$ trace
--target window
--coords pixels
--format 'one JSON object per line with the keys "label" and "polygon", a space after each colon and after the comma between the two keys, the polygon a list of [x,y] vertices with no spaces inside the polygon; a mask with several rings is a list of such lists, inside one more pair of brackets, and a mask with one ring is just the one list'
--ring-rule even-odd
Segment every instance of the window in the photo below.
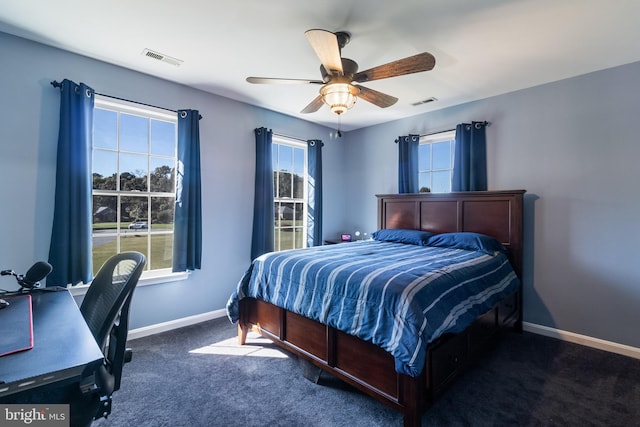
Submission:
{"label": "window", "polygon": [[419,154],[419,188],[421,192],[427,191],[440,193],[451,192],[451,185],[453,165],[453,151],[455,140],[455,130],[420,137]]}
{"label": "window", "polygon": [[306,204],[307,182],[307,148],[306,143],[274,135],[272,143],[272,156],[274,183],[275,222],[274,227],[274,247],[276,251],[306,247],[306,214],[307,208]]}
{"label": "window", "polygon": [[175,194],[175,178],[177,151],[177,116],[163,110],[122,101],[117,101],[96,95],[94,111],[92,170],[92,212],[93,216],[92,233],[92,254],[94,274],[109,257],[121,252],[134,250],[142,253],[147,257],[146,271],[171,271],[173,242]]}

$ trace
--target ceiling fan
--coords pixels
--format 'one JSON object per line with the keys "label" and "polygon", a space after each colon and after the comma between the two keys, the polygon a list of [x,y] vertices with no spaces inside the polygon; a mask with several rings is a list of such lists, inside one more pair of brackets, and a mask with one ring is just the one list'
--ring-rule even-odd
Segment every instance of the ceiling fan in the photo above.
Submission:
{"label": "ceiling fan", "polygon": [[320,29],[311,29],[304,33],[321,62],[320,68],[322,80],[276,78],[258,77],[247,77],[247,82],[257,84],[315,84],[322,85],[319,95],[300,112],[311,113],[318,111],[326,103],[333,113],[340,115],[352,107],[359,97],[382,108],[386,108],[397,103],[397,98],[355,83],[360,83],[432,70],[435,65],[435,58],[429,53],[425,52],[359,72],[357,63],[350,59],[341,57],[341,50],[350,40],[350,34],[346,32],[332,32]]}

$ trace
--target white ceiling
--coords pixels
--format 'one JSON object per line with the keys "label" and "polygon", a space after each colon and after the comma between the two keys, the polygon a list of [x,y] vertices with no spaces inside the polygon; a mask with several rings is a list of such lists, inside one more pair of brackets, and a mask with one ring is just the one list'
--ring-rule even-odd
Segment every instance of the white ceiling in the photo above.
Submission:
{"label": "white ceiling", "polygon": [[[351,130],[640,60],[640,0],[429,0],[235,0],[121,0],[99,1],[75,0],[0,0],[0,31],[12,34],[234,99],[333,127],[339,122],[326,106],[316,113],[304,115],[299,113],[317,94],[319,85],[252,85],[244,80],[249,76],[320,79],[319,62],[303,33],[314,28],[351,32],[351,41],[342,51],[343,56],[355,60],[362,70],[426,51],[436,56],[436,66],[432,71],[365,83],[367,87],[399,97],[398,103],[383,110],[361,100],[342,116],[342,130]],[[151,59],[140,54],[146,48],[182,60],[182,65],[178,67]],[[438,101],[418,106],[410,104],[435,96]]]}

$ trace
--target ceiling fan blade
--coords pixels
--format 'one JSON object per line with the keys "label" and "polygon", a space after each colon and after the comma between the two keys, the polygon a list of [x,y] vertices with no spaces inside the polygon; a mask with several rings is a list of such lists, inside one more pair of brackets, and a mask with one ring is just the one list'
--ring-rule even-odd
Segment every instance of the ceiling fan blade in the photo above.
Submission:
{"label": "ceiling fan blade", "polygon": [[425,52],[416,55],[395,61],[366,70],[355,74],[353,80],[357,82],[364,82],[392,77],[432,70],[435,65],[435,58],[429,53]]}
{"label": "ceiling fan blade", "polygon": [[395,104],[398,100],[398,98],[380,92],[360,85],[355,85],[360,91],[358,97],[382,108],[386,108]]}
{"label": "ceiling fan blade", "polygon": [[320,80],[296,79],[277,78],[257,77],[247,77],[246,80],[247,82],[255,84],[324,84],[324,82]]}
{"label": "ceiling fan blade", "polygon": [[312,113],[317,111],[321,108],[324,103],[320,94],[316,98],[301,111],[302,114]]}
{"label": "ceiling fan blade", "polygon": [[318,29],[312,29],[305,32],[305,35],[325,69],[332,75],[343,75],[342,61],[337,36],[333,33],[329,31]]}

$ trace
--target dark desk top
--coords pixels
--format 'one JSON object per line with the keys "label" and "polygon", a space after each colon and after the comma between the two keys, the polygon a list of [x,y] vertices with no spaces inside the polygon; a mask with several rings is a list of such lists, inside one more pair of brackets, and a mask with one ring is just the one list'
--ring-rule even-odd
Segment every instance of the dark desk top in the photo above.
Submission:
{"label": "dark desk top", "polygon": [[[36,291],[32,293],[32,304],[34,344],[32,349],[0,357],[0,398],[23,390],[58,381],[82,377],[83,372],[95,370],[103,358],[101,351],[84,320],[79,308],[68,291]],[[0,310],[0,323],[4,314]]]}

